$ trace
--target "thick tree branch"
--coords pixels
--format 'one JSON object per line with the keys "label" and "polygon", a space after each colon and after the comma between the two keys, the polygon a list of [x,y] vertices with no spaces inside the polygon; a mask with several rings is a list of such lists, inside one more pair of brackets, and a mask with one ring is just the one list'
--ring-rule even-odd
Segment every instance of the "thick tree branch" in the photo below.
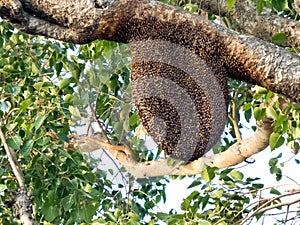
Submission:
{"label": "thick tree branch", "polygon": [[[55,0],[49,1],[27,0],[20,1],[14,0],[0,1],[0,15],[9,20],[27,33],[42,35],[73,43],[86,43],[98,39],[103,39],[127,43],[133,40],[161,39],[182,45],[187,48],[195,51],[208,63],[212,64],[211,55],[218,58],[215,63],[227,69],[231,77],[257,84],[270,90],[284,95],[300,103],[300,57],[274,45],[254,37],[242,35],[199,17],[152,0],[120,0],[110,1],[106,8],[97,8],[92,0],[80,1],[67,0],[63,1]],[[299,33],[295,33],[294,37],[300,37]],[[288,27],[299,27],[296,23],[295,25]],[[254,25],[256,28],[265,26]]]}
{"label": "thick tree branch", "polygon": [[107,143],[104,139],[102,135],[90,136],[92,137],[84,136],[78,136],[76,141],[80,150],[87,152],[96,150],[100,148],[104,149],[114,156],[124,167],[126,171],[139,178],[169,175],[191,175],[200,174],[204,167],[206,165],[224,168],[236,165],[251,156],[265,149],[269,144],[269,137],[273,130],[271,125],[272,121],[268,119],[266,119],[258,123],[257,129],[253,136],[249,138],[236,143],[230,147],[226,151],[212,156],[206,157],[205,156],[187,164],[179,161],[175,162],[173,166],[168,165],[167,160],[155,161],[139,162],[135,159],[133,151],[128,146],[122,145],[115,145]]}
{"label": "thick tree branch", "polygon": [[[287,38],[286,42],[281,44],[283,46],[296,46],[300,41],[300,22],[277,15],[268,11],[264,11],[259,15],[257,14],[256,7],[253,1],[247,0],[237,0],[234,6],[231,11],[228,11],[227,6],[226,0],[194,0],[191,2],[197,3],[201,9],[222,16],[232,19],[238,30],[244,32],[244,33],[253,35],[266,41],[271,42],[272,38],[275,34],[282,33],[286,34]],[[295,6],[297,5],[295,0]],[[297,8],[295,7],[295,11]]]}

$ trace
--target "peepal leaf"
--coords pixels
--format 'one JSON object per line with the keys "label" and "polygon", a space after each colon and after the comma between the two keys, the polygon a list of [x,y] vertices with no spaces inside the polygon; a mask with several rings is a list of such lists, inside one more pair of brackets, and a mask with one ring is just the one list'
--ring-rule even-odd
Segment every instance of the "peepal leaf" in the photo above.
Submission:
{"label": "peepal leaf", "polygon": [[283,144],[285,140],[283,136],[282,138],[282,135],[278,133],[272,133],[269,140],[269,144],[271,149],[274,150],[274,149],[279,147]]}
{"label": "peepal leaf", "polygon": [[46,115],[42,114],[41,114],[37,116],[34,124],[35,125],[35,129],[38,130],[41,126],[46,118]]}
{"label": "peepal leaf", "polygon": [[9,147],[15,150],[19,150],[22,144],[22,140],[20,136],[18,135],[14,135],[16,136],[13,136],[7,139],[6,141]]}
{"label": "peepal leaf", "polygon": [[240,172],[236,170],[232,170],[230,173],[231,177],[235,179],[236,180],[243,180],[244,176],[243,173]]}

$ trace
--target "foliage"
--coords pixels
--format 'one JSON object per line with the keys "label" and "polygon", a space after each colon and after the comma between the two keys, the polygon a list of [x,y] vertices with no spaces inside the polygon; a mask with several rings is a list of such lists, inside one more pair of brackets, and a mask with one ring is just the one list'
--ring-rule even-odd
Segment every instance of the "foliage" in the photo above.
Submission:
{"label": "foliage", "polygon": [[[162,157],[160,149],[148,149],[144,140],[135,136],[135,132],[140,124],[139,118],[131,102],[129,46],[105,41],[96,41],[90,44],[78,46],[16,32],[9,24],[1,21],[0,32],[0,123],[8,144],[17,154],[19,163],[25,175],[26,184],[33,197],[34,218],[40,224],[154,224],[163,223],[170,224],[232,224],[237,222],[260,205],[250,205],[256,202],[261,203],[262,199],[260,193],[265,186],[258,177],[248,178],[238,169],[227,169],[223,170],[207,167],[200,176],[193,177],[194,181],[188,187],[193,190],[181,203],[181,211],[160,212],[157,205],[166,201],[166,186],[170,179],[163,177],[144,179],[135,179],[119,168],[116,172],[99,166],[99,162],[79,152],[67,148],[69,140],[68,136],[86,123],[89,131],[96,127],[103,129],[110,140],[115,143],[126,143],[134,150],[138,159],[142,161],[155,160]],[[231,100],[229,109],[231,113],[234,104],[239,111],[236,120],[250,123],[254,119],[259,121],[268,116],[273,119],[275,129],[270,139],[270,146],[272,151],[286,144],[297,154],[300,148],[300,106],[263,88],[255,87],[238,81],[228,80]],[[0,142],[0,224],[19,224],[13,215],[11,204],[14,194],[18,191],[18,186],[4,150],[3,143]],[[276,0],[277,1],[257,0],[257,11],[260,12],[265,7],[297,19],[290,1]],[[214,148],[215,154],[224,151],[236,141],[232,120],[228,120],[226,131],[219,145]],[[283,179],[281,153],[269,159],[270,174],[274,174],[276,181]],[[193,13],[197,13],[198,7],[190,1],[172,1],[168,0],[164,2],[181,6]],[[273,43],[279,43],[285,40],[285,35],[279,34],[273,37]],[[125,179],[124,183],[114,183],[112,177],[119,175]],[[281,195],[278,189],[274,188],[269,190],[272,196]],[[227,0],[229,10],[235,1]],[[238,122],[240,128],[246,127],[245,123]],[[263,214],[256,214],[256,219],[260,218]],[[185,179],[180,176],[173,179]],[[300,164],[299,160],[295,159],[296,164]],[[217,16],[210,16],[212,20]]]}

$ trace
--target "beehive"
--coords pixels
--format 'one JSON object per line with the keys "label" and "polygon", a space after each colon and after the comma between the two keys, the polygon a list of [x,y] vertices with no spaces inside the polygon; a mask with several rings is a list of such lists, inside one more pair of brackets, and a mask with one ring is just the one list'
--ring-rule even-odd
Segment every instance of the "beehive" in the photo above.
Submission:
{"label": "beehive", "polygon": [[[227,86],[227,72],[219,58],[219,52],[211,51],[209,46],[216,43],[212,43],[197,30],[189,30],[185,24],[159,23],[154,19],[150,21],[138,21],[139,29],[128,31],[129,35],[134,33],[134,38],[130,41],[132,57],[131,74],[133,100],[135,104],[142,123],[147,131],[166,153],[173,158],[185,161],[192,161],[202,156],[216,143],[223,131],[227,116],[228,91]],[[137,27],[131,24],[130,27]]]}

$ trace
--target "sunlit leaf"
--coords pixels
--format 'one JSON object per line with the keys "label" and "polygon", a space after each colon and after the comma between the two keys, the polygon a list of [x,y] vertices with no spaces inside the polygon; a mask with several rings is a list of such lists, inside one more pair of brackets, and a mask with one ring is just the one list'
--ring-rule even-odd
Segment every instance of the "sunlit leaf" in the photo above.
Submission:
{"label": "sunlit leaf", "polygon": [[78,108],[73,107],[75,106],[70,105],[69,108],[70,113],[76,118],[79,119],[81,118],[80,110],[79,112]]}
{"label": "sunlit leaf", "polygon": [[278,116],[277,112],[275,110],[272,106],[269,106],[266,110],[266,114],[274,120],[277,120]]}
{"label": "sunlit leaf", "polygon": [[44,114],[38,114],[35,120],[34,127],[35,125],[35,130],[38,130],[44,122],[47,116]]}
{"label": "sunlit leaf", "polygon": [[243,180],[244,176],[243,173],[240,172],[236,170],[233,170],[230,172],[230,176],[236,180]]}
{"label": "sunlit leaf", "polygon": [[281,134],[273,132],[271,135],[269,141],[270,147],[273,151],[276,148],[280,147],[282,144],[283,146],[283,144],[285,140],[283,136]]}
{"label": "sunlit leaf", "polygon": [[227,2],[227,10],[230,11],[231,11],[232,7],[233,7],[236,1],[237,0],[226,0]]}
{"label": "sunlit leaf", "polygon": [[255,108],[254,109],[254,116],[257,121],[261,120],[265,117],[266,113],[266,108],[263,108],[257,107]]}
{"label": "sunlit leaf", "polygon": [[212,181],[214,179],[216,170],[218,170],[214,167],[210,167],[208,166],[204,168],[201,173],[201,178],[206,181]]}

